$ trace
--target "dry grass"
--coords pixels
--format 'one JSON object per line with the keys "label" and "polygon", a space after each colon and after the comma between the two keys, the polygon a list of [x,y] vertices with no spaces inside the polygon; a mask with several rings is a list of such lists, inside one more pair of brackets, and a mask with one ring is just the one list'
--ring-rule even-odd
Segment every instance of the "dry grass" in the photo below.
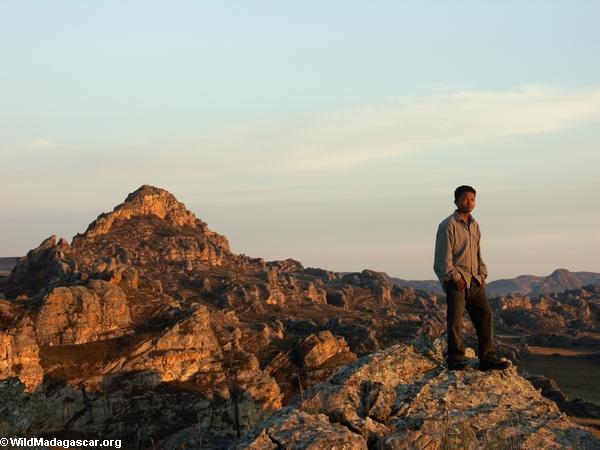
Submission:
{"label": "dry grass", "polygon": [[576,356],[587,355],[591,354],[598,353],[597,350],[588,350],[568,348],[545,347],[541,346],[528,346],[529,352],[535,355],[542,355],[547,356],[555,354],[562,356]]}
{"label": "dry grass", "polygon": [[530,373],[541,374],[555,380],[558,384],[560,388],[568,397],[572,398],[579,397],[587,401],[595,403],[600,403],[600,366],[597,361],[580,357],[552,356],[554,355],[533,355],[519,362],[519,368]]}
{"label": "dry grass", "polygon": [[585,418],[581,417],[569,416],[571,420],[578,424],[586,427],[596,438],[600,439],[600,419],[596,418]]}

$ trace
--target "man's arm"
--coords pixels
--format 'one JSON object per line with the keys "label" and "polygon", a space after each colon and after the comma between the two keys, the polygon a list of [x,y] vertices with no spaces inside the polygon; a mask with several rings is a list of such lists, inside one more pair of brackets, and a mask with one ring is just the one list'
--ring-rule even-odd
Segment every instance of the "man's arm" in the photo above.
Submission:
{"label": "man's arm", "polygon": [[441,283],[445,281],[460,281],[462,278],[460,274],[456,269],[453,263],[452,252],[452,243],[450,233],[447,226],[440,225],[437,230],[434,258],[434,270]]}
{"label": "man's arm", "polygon": [[483,260],[481,253],[481,249],[480,242],[481,238],[481,234],[479,231],[478,236],[477,248],[478,268],[478,274],[482,276],[483,280],[483,287],[485,287],[488,274],[487,267]]}

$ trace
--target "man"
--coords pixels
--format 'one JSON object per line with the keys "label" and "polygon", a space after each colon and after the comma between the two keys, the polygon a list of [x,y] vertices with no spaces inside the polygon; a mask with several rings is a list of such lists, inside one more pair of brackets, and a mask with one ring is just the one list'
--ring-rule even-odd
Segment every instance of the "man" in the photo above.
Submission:
{"label": "man", "polygon": [[454,193],[454,202],[457,208],[454,213],[440,223],[437,233],[434,260],[434,270],[440,281],[447,297],[447,326],[448,346],[447,361],[449,370],[461,370],[467,367],[464,350],[462,318],[465,307],[476,329],[478,341],[478,354],[481,370],[505,369],[510,366],[509,362],[496,357],[493,341],[493,324],[492,311],[487,299],[485,291],[487,274],[487,268],[481,256],[479,226],[471,214],[475,206],[476,191],[473,187],[464,185],[457,188]]}

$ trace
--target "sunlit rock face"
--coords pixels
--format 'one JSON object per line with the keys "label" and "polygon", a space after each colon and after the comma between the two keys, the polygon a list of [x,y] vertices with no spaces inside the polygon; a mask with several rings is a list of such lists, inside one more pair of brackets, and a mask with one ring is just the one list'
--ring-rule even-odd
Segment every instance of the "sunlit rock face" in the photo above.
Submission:
{"label": "sunlit rock face", "polygon": [[131,319],[126,295],[121,288],[105,281],[99,280],[93,280],[87,286],[57,287],[43,298],[41,307],[35,318],[37,342],[42,345],[78,344],[117,337],[131,331]]}
{"label": "sunlit rock face", "polygon": [[43,382],[43,371],[40,365],[39,351],[39,347],[36,341],[35,329],[30,318],[23,318],[15,328],[0,332],[0,379],[13,377],[17,377],[25,386],[28,391],[33,391]]}
{"label": "sunlit rock face", "polygon": [[[77,255],[81,266],[100,272],[107,269],[102,264],[131,264],[144,266],[158,262],[166,265],[178,263],[187,270],[192,270],[195,265],[204,265],[217,266],[223,264],[230,253],[228,241],[225,237],[212,231],[169,192],[151,186],[145,185],[128,195],[123,203],[115,207],[112,212],[102,214],[90,224],[87,230],[73,239],[72,249]],[[103,256],[103,260],[97,261],[99,256]]]}
{"label": "sunlit rock face", "polygon": [[86,238],[91,238],[98,235],[108,233],[116,221],[129,219],[135,216],[146,216],[153,215],[173,225],[182,226],[196,226],[197,222],[195,215],[187,210],[183,204],[178,201],[172,194],[164,190],[147,185],[145,185],[127,196],[124,202],[116,207],[111,213],[102,214],[93,222],[89,226],[85,233],[79,237]]}

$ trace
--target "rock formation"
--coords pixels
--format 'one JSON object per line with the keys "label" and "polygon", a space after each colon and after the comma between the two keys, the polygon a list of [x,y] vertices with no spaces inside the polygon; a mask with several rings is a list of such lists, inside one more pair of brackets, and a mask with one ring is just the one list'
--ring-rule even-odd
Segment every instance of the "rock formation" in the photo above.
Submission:
{"label": "rock formation", "polygon": [[[393,284],[385,274],[369,270],[347,274],[306,267],[294,259],[270,261],[232,252],[226,238],[212,230],[165,190],[142,185],[111,212],[102,214],[70,243],[52,236],[17,262],[8,278],[0,277],[0,418],[3,430],[16,435],[66,435],[123,439],[129,448],[154,448],[160,440],[162,448],[232,448],[274,412],[278,413],[245,444],[253,446],[286,445],[351,448],[378,445],[393,449],[399,442],[436,443],[440,432],[445,432],[449,443],[466,418],[510,420],[498,407],[514,401],[528,431],[515,434],[507,423],[504,438],[474,429],[478,443],[483,439],[526,439],[530,442],[561,442],[588,435],[559,417],[549,402],[511,398],[519,393],[531,395],[530,386],[512,371],[503,374],[447,374],[439,364],[439,349],[427,355],[405,344],[416,338],[433,340],[445,330],[445,304],[433,293]],[[498,329],[521,334],[528,342],[552,338],[557,329],[582,342],[599,329],[600,288],[591,287],[542,297],[502,297],[493,301]],[[492,402],[487,404],[476,394],[473,405],[443,406],[442,396],[466,402],[466,386],[482,384]],[[534,422],[557,432],[554,439],[532,431]],[[425,414],[428,410],[450,417],[446,427]],[[501,346],[501,350],[514,357],[527,346]],[[506,399],[485,384],[490,380],[508,391]],[[466,320],[467,342],[475,341]],[[532,330],[531,320],[542,325]]]}
{"label": "rock formation", "polygon": [[343,337],[336,338],[330,331],[323,331],[316,334],[312,334],[306,338],[300,343],[298,351],[302,365],[306,367],[318,367],[334,356],[341,353],[351,353],[347,343]]}
{"label": "rock formation", "polygon": [[238,444],[237,449],[260,449],[297,448],[326,449],[330,448],[365,449],[519,448],[526,449],[555,448],[600,448],[600,440],[589,431],[570,421],[553,402],[545,398],[526,380],[519,376],[513,367],[503,371],[483,372],[473,369],[455,372],[447,370],[440,365],[441,354],[417,351],[410,345],[397,345],[365,357],[338,370],[333,377],[311,388],[285,408],[279,411],[258,426],[253,434]]}
{"label": "rock formation", "polygon": [[43,298],[41,307],[35,318],[37,341],[40,345],[78,344],[121,336],[131,330],[131,320],[126,296],[122,289],[105,281],[99,280],[91,280],[87,286],[57,287]]}
{"label": "rock formation", "polygon": [[27,390],[31,391],[35,389],[42,383],[43,377],[43,371],[40,365],[39,350],[32,321],[28,318],[23,318],[16,328],[0,332],[0,374],[2,378],[13,377],[18,377],[24,384]]}

